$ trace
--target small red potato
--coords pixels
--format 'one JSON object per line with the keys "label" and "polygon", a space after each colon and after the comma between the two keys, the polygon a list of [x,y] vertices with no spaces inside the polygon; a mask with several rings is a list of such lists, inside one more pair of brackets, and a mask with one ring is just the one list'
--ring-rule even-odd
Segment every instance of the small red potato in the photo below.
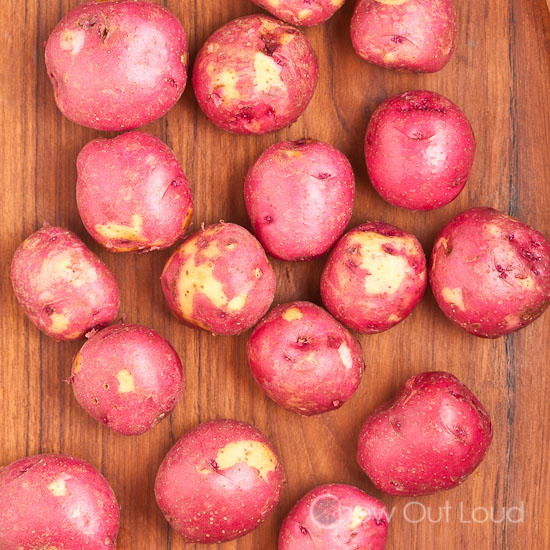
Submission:
{"label": "small red potato", "polygon": [[426,288],[427,278],[426,260],[422,247],[415,236],[383,222],[367,222],[346,233],[338,242],[332,251],[324,268],[321,279],[321,294],[324,305],[338,320],[348,327],[361,333],[376,333],[384,331],[394,326],[408,316],[419,302]]}
{"label": "small red potato", "polygon": [[389,521],[387,509],[383,503],[353,486],[341,484],[321,485],[312,490],[299,500],[284,520],[279,535],[278,550],[384,550],[386,542]]}
{"label": "small red potato", "polygon": [[305,36],[298,30],[269,16],[252,15],[233,20],[216,31],[204,44],[196,58],[193,73],[193,84],[197,101],[208,118],[222,129],[239,134],[263,134],[277,131],[295,122],[309,104],[315,90],[318,78],[318,64],[315,52]]}
{"label": "small red potato", "polygon": [[527,225],[494,209],[485,207],[469,209],[456,217],[442,230],[437,239],[431,256],[430,281],[432,291],[442,311],[455,324],[471,334],[486,338],[495,338],[512,333],[527,326],[544,313],[550,303],[550,242],[541,234]]}
{"label": "small red potato", "polygon": [[269,254],[279,259],[293,261],[308,260],[326,253],[342,234],[351,217],[355,191],[354,171],[345,155],[327,143],[311,140],[301,140],[292,142],[280,142],[267,149],[249,170],[244,186],[245,202],[254,232]]}
{"label": "small red potato", "polygon": [[260,243],[245,229],[232,223],[219,223],[202,229],[182,243],[165,265],[161,278],[162,287],[170,310],[182,322],[194,328],[199,328],[221,335],[237,335],[253,327],[269,309],[275,294],[275,274]]}
{"label": "small red potato", "polygon": [[114,550],[119,526],[119,509],[115,494],[106,480],[96,469],[81,459],[55,454],[44,454],[24,458],[0,469],[0,549],[8,550]]}
{"label": "small red potato", "polygon": [[458,196],[466,184],[474,159],[476,145],[472,128],[462,111],[453,103],[437,93],[426,91],[410,91],[395,96],[383,102],[375,111],[368,125],[365,142],[365,154],[368,173],[373,186],[384,199],[392,205],[413,210],[429,210],[445,206]]}
{"label": "small red potato", "polygon": [[186,35],[180,23],[168,9],[145,1],[123,0],[109,1],[99,0],[84,3],[74,8],[55,27],[46,44],[46,65],[60,111],[73,122],[103,131],[120,131],[136,128],[160,118],[174,106],[184,91],[187,79],[188,49]]}
{"label": "small red potato", "polygon": [[74,358],[70,381],[77,401],[93,418],[122,435],[139,435],[151,429],[174,409],[183,392],[184,380],[182,365],[177,353],[168,341],[152,330],[143,326],[128,324],[121,324],[108,327],[92,335]]}
{"label": "small red potato", "polygon": [[445,372],[428,372],[411,377],[401,388],[395,397],[375,410],[366,420],[360,432],[357,459],[361,467],[379,490],[392,495],[403,496],[419,496],[453,488],[463,482],[481,463],[492,441],[492,430],[490,418],[483,406],[465,385],[452,375]]}
{"label": "small red potato", "polygon": [[88,249],[74,233],[61,227],[46,225],[22,242],[13,256],[11,267],[11,279],[15,295],[26,314],[40,330],[53,339],[66,341],[79,339],[91,329],[106,326],[115,320],[119,307],[119,289],[114,275],[100,259]]}
{"label": "small red potato", "polygon": [[352,42],[357,54],[369,62],[383,67],[411,72],[435,72],[441,70],[448,62],[454,52],[457,34],[457,18],[453,0],[358,0],[352,17],[351,28]]}
{"label": "small red potato", "polygon": [[254,377],[265,393],[275,402],[289,410],[305,416],[323,413],[341,407],[354,393],[359,386],[364,368],[364,361],[360,344],[351,333],[322,308],[310,302],[293,302],[277,306],[256,326],[250,337],[247,347],[248,361]]}
{"label": "small red potato", "polygon": [[257,429],[251,425],[233,420],[215,420],[201,425],[184,435],[167,454],[158,471],[155,486],[155,493],[158,505],[173,529],[189,543],[221,543],[241,537],[258,527],[270,514],[280,499],[284,475],[282,466],[268,439]]}
{"label": "small red potato", "polygon": [[332,17],[336,11],[343,6],[345,0],[251,0],[258,6],[263,8],[279,19],[291,24],[299,26],[313,26],[323,23]]}
{"label": "small red potato", "polygon": [[110,139],[102,138],[91,141],[81,151],[77,160],[78,177],[76,190],[78,210],[86,229],[95,240],[113,252],[146,251],[167,248],[183,236],[191,220],[193,209],[193,199],[188,181],[174,153],[162,141],[151,135],[135,131]]}

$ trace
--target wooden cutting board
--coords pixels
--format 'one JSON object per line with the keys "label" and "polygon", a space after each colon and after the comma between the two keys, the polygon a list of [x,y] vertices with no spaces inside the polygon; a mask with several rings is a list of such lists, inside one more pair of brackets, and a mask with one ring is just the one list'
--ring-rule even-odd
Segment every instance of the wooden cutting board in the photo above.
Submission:
{"label": "wooden cutting board", "polygon": [[[481,340],[461,332],[446,320],[429,292],[409,319],[385,334],[361,337],[367,366],[362,385],[353,399],[339,411],[306,420],[277,407],[258,389],[248,370],[245,353],[246,337],[215,337],[180,326],[167,312],[158,279],[169,252],[116,256],[100,249],[84,231],[75,206],[75,158],[82,146],[100,133],[74,125],[58,113],[43,62],[44,42],[61,15],[77,4],[77,0],[4,0],[0,13],[2,78],[0,82],[1,159],[0,284],[3,307],[0,323],[2,362],[0,373],[0,465],[38,452],[62,452],[80,456],[98,467],[111,482],[122,506],[119,550],[182,550],[183,541],[169,530],[154,501],[153,486],[156,469],[173,442],[199,422],[218,417],[238,418],[255,424],[273,439],[285,466],[287,482],[280,507],[260,529],[240,541],[223,545],[224,550],[274,550],[281,521],[295,501],[317,483],[349,482],[381,498],[394,511],[387,549],[540,549],[550,547],[550,523],[545,519],[550,508],[550,313],[523,332],[494,341]],[[207,121],[196,105],[190,86],[170,115],[146,128],[174,148],[192,183],[196,200],[195,227],[222,219],[248,226],[242,194],[243,179],[250,164],[267,146],[279,140],[309,136],[331,142],[348,154],[357,175],[357,199],[352,224],[371,218],[382,219],[417,234],[429,254],[438,230],[457,213],[473,205],[489,205],[518,216],[550,237],[550,18],[543,0],[457,1],[460,29],[457,51],[446,69],[434,75],[401,74],[368,65],[354,54],[348,33],[353,1],[349,2],[328,24],[305,31],[320,56],[321,79],[314,99],[304,116],[293,127],[268,137],[240,137],[227,134]],[[125,438],[103,428],[81,411],[65,381],[79,343],[58,344],[40,335],[18,307],[9,283],[9,264],[16,245],[45,221],[73,229],[114,270],[122,291],[122,309],[128,320],[152,327],[172,341],[184,361],[187,383],[184,397],[173,416],[142,437]],[[486,460],[472,478],[454,491],[422,498],[419,505],[406,506],[410,500],[379,495],[355,463],[356,438],[363,418],[414,373],[442,368],[458,375],[478,394],[492,414],[496,438]],[[420,88],[441,92],[462,107],[472,122],[478,141],[477,157],[467,190],[452,204],[435,212],[415,213],[393,208],[380,199],[369,184],[363,160],[363,138],[369,116],[380,101],[396,92]],[[248,0],[169,0],[164,2],[182,21],[189,35],[192,57],[209,34],[229,19],[258,11]],[[319,303],[319,276],[325,259],[303,264],[273,262],[278,276],[277,302],[303,298]],[[502,507],[524,506],[524,522],[471,522],[475,507],[478,521],[492,507],[499,518]],[[429,509],[432,521],[409,522],[418,518]],[[450,507],[448,519],[439,512],[447,502]]]}

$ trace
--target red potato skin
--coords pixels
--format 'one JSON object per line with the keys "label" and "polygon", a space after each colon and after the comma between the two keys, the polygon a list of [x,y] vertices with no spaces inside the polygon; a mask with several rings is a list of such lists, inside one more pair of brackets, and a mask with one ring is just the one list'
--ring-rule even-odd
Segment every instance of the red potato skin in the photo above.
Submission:
{"label": "red potato skin", "polygon": [[444,372],[428,372],[411,377],[401,388],[395,398],[382,405],[367,418],[360,432],[357,459],[360,466],[379,490],[395,496],[419,496],[453,488],[463,482],[481,463],[492,441],[492,428],[490,418],[484,407],[464,384],[451,374]]}
{"label": "red potato skin", "polygon": [[13,257],[11,267],[11,279],[15,295],[26,314],[35,325],[48,336],[56,340],[67,341],[79,339],[91,329],[106,326],[115,320],[119,309],[119,289],[114,275],[100,259],[88,249],[74,233],[61,227],[46,225],[28,237],[18,248]]}
{"label": "red potato skin", "polygon": [[318,25],[325,22],[333,16],[335,12],[343,6],[345,0],[252,0],[254,4],[268,11],[277,18],[294,25],[307,27]]}
{"label": "red potato skin", "polygon": [[453,0],[358,0],[352,17],[351,28],[352,43],[359,56],[374,64],[387,68],[411,72],[435,72],[440,70],[448,63],[455,49],[457,33],[457,18]]}
{"label": "red potato skin", "polygon": [[233,420],[215,420],[201,425],[184,435],[167,454],[158,471],[155,486],[155,493],[159,507],[172,527],[177,532],[189,543],[219,543],[236,539],[257,528],[270,514],[279,501],[282,491],[284,474],[282,466],[267,438],[253,426]]}
{"label": "red potato skin", "polygon": [[280,142],[267,149],[252,166],[247,175],[244,188],[245,202],[254,232],[269,254],[279,259],[291,261],[309,260],[327,252],[344,231],[351,217],[355,193],[355,182],[352,167],[344,154],[328,144],[312,140],[300,140],[292,142]]}
{"label": "red potato skin", "polygon": [[375,111],[368,125],[365,142],[365,156],[369,177],[374,187],[381,196],[392,205],[413,210],[429,210],[445,206],[458,196],[466,184],[474,159],[476,145],[473,131],[466,117],[458,107],[446,98],[436,93],[427,91],[410,91],[395,96],[383,102]]}
{"label": "red potato skin", "polygon": [[151,135],[135,131],[109,139],[102,138],[91,141],[81,151],[77,160],[78,177],[76,190],[78,211],[85,226],[92,237],[103,246],[114,252],[145,251],[167,248],[184,235],[193,214],[193,197],[188,181],[174,153],[162,141]]}
{"label": "red potato skin", "polygon": [[383,503],[353,486],[341,484],[321,485],[312,490],[299,500],[284,520],[279,535],[278,550],[384,550],[386,542],[389,521],[387,509]]}
{"label": "red potato skin", "polygon": [[62,455],[44,454],[24,458],[0,469],[0,548],[7,550],[27,550],[48,549],[71,550],[114,550],[119,526],[119,509],[115,494],[103,476],[93,467],[80,459]]}
{"label": "red potato skin", "polygon": [[442,311],[455,324],[471,334],[486,338],[495,338],[512,333],[525,327],[542,315],[550,303],[550,242],[540,233],[518,220],[491,208],[471,208],[458,215],[442,230],[437,239],[431,256],[430,281],[432,291]]}
{"label": "red potato skin", "polygon": [[237,335],[253,327],[266,313],[274,299],[276,282],[274,272],[261,245],[246,229],[232,223],[220,223],[206,227],[184,241],[166,263],[161,278],[161,283],[168,306],[177,319],[191,327],[204,329],[218,335]]}
{"label": "red potato skin", "polygon": [[319,69],[315,52],[305,36],[298,30],[269,16],[253,15],[233,20],[220,28],[204,43],[196,58],[193,73],[193,84],[197,101],[207,117],[222,129],[239,134],[263,134],[277,131],[295,122],[309,104],[317,85]]}
{"label": "red potato skin", "polygon": [[168,112],[177,102],[185,88],[187,80],[188,46],[184,29],[174,15],[166,8],[144,1],[119,0],[84,3],[73,9],[56,25],[47,42],[45,55],[47,70],[54,89],[56,102],[61,112],[75,123],[105,131],[119,131],[133,129],[158,119]]}
{"label": "red potato skin", "polygon": [[184,378],[182,365],[177,353],[168,341],[152,330],[138,325],[121,324],[105,328],[91,336],[74,359],[70,381],[77,401],[93,418],[122,435],[139,435],[151,429],[174,409],[182,395],[184,387]]}
{"label": "red potato skin", "polygon": [[404,319],[412,312],[422,297],[427,283],[426,259],[422,248],[415,236],[388,224],[381,222],[368,222],[351,230],[340,239],[329,256],[321,277],[321,294],[324,305],[342,324],[358,332],[368,334],[381,332],[391,328]]}
{"label": "red potato skin", "polygon": [[322,413],[339,408],[352,396],[359,386],[364,369],[364,361],[360,344],[351,333],[323,309],[313,303],[301,301],[279,305],[260,321],[252,333],[247,345],[248,361],[254,377],[265,393],[278,404],[294,412],[306,416]]}

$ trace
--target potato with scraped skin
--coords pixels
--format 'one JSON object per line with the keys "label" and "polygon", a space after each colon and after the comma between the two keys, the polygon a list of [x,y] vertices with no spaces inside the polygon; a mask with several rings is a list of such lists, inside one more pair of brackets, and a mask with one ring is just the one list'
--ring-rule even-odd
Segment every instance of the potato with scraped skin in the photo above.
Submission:
{"label": "potato with scraped skin", "polygon": [[318,64],[315,52],[305,36],[297,29],[268,16],[252,15],[233,20],[220,28],[206,41],[196,57],[193,73],[193,86],[198,103],[208,118],[222,129],[239,134],[263,134],[277,131],[295,122],[309,104],[315,90],[318,78]]}
{"label": "potato with scraped skin", "polygon": [[268,11],[276,17],[291,24],[299,26],[313,26],[323,23],[332,17],[343,5],[346,0],[251,0],[257,5]]}
{"label": "potato with scraped skin", "polygon": [[43,454],[24,458],[0,469],[0,549],[5,550],[115,550],[119,523],[119,507],[114,492],[106,480],[94,467],[80,459],[58,454]]}
{"label": "potato with scraped skin", "polygon": [[518,220],[491,208],[471,208],[455,217],[439,234],[431,256],[430,281],[432,291],[443,313],[455,324],[471,334],[486,338],[495,338],[512,333],[525,327],[541,316],[550,304],[550,241],[537,231]]}
{"label": "potato with scraped skin", "polygon": [[270,514],[280,499],[284,475],[282,466],[270,442],[259,430],[248,424],[234,420],[215,420],[200,425],[183,436],[166,455],[158,471],[155,486],[155,494],[159,507],[172,527],[177,532],[189,543],[219,543],[236,539],[257,528]]}
{"label": "potato with scraped skin", "polygon": [[351,23],[351,36],[353,45],[358,55],[370,62],[383,67],[410,72],[435,72],[441,70],[449,61],[454,51],[457,37],[457,17],[453,0],[357,0]]}
{"label": "potato with scraped skin", "polygon": [[143,326],[128,324],[118,324],[104,329],[92,335],[74,358],[70,381],[77,401],[91,416],[109,428],[123,435],[139,435],[151,429],[174,409],[183,392],[184,380],[182,365],[177,353],[168,341],[152,330]]}
{"label": "potato with scraped skin", "polygon": [[81,151],[77,160],[78,179],[76,188],[78,209],[85,227],[95,240],[113,252],[146,251],[167,248],[183,236],[191,220],[193,209],[193,199],[188,181],[174,153],[161,140],[151,135],[135,131],[110,139],[102,138],[91,141]]}
{"label": "potato with scraped skin", "polygon": [[257,382],[268,396],[280,405],[294,412],[306,416],[322,413],[339,408],[352,396],[359,386],[364,368],[364,361],[360,344],[351,333],[322,308],[310,302],[293,302],[277,306],[256,326],[248,341],[247,352],[250,368]]}
{"label": "potato with scraped skin", "polygon": [[426,259],[422,248],[415,236],[388,224],[381,222],[369,222],[359,226],[345,234],[334,247],[327,261],[321,277],[321,294],[325,307],[343,324],[361,333],[377,333],[389,329],[407,317],[417,305],[424,293],[427,281]]}
{"label": "potato with scraped skin", "polygon": [[42,332],[56,340],[76,340],[92,329],[104,327],[115,320],[119,309],[119,289],[114,275],[100,259],[88,249],[74,233],[61,227],[46,225],[22,242],[13,256],[11,267],[11,280],[15,294],[21,306],[30,319]]}
{"label": "potato with scraped skin", "polygon": [[275,276],[272,268],[261,245],[246,229],[232,223],[218,223],[201,230],[184,241],[167,262],[161,277],[162,286],[169,308],[180,321],[194,328],[199,328],[221,335],[239,334],[254,326],[267,311],[273,301],[275,290]]}

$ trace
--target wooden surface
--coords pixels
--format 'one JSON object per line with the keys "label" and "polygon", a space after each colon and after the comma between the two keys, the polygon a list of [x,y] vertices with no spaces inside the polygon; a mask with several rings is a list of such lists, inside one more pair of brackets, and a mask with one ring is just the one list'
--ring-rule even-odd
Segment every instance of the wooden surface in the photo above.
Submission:
{"label": "wooden surface", "polygon": [[[163,550],[184,548],[182,540],[169,529],[157,508],[152,491],[156,469],[174,441],[199,422],[226,416],[254,423],[272,439],[285,466],[287,482],[280,506],[260,529],[241,540],[223,545],[224,550],[274,550],[280,523],[294,502],[310,488],[325,482],[348,482],[381,497],[355,463],[356,438],[363,418],[414,373],[442,368],[459,376],[479,396],[493,416],[495,438],[486,460],[467,482],[455,490],[419,499],[431,512],[431,522],[408,523],[403,516],[408,500],[381,496],[390,509],[395,506],[387,549],[542,549],[550,546],[550,399],[550,313],[523,332],[493,342],[463,334],[446,320],[429,292],[409,319],[385,334],[361,337],[367,367],[360,390],[340,411],[304,420],[278,407],[263,395],[250,376],[245,354],[246,337],[216,337],[179,326],[165,306],[158,278],[169,252],[115,256],[103,250],[84,232],[75,204],[76,157],[82,145],[101,134],[72,124],[57,111],[43,61],[45,39],[63,14],[79,2],[73,0],[3,0],[1,9],[0,96],[2,193],[0,230],[1,272],[0,465],[35,452],[62,452],[82,457],[100,469],[113,486],[122,505],[119,550]],[[348,33],[353,1],[349,2],[328,24],[306,31],[320,59],[321,77],[316,94],[304,116],[293,127],[270,136],[244,137],[228,135],[207,121],[196,105],[190,85],[169,115],[147,128],[174,148],[192,182],[196,204],[194,226],[223,219],[248,226],[242,194],[243,179],[250,164],[267,146],[282,139],[308,136],[332,142],[349,156],[357,175],[357,198],[352,224],[377,217],[417,234],[429,254],[437,233],[452,216],[472,205],[489,205],[519,217],[550,237],[550,18],[544,0],[513,0],[457,1],[460,29],[457,51],[446,69],[434,75],[399,74],[369,65],[354,54]],[[16,245],[45,221],[73,229],[114,271],[121,287],[122,309],[128,320],[155,328],[175,345],[185,364],[186,391],[174,414],[150,433],[133,439],[119,436],[96,423],[77,404],[65,380],[80,343],[57,343],[40,334],[19,309],[9,283],[9,264]],[[476,161],[467,189],[448,207],[429,213],[410,213],[385,204],[369,185],[363,158],[363,138],[369,115],[380,101],[397,92],[424,87],[444,94],[463,108],[475,129],[478,145]],[[170,0],[164,3],[182,20],[191,44],[191,60],[206,37],[225,21],[258,10],[247,0]],[[319,278],[324,259],[305,264],[274,262],[278,279],[277,302],[303,298],[320,303]],[[494,508],[498,520],[501,509],[524,505],[524,522],[470,523],[474,507]],[[439,507],[450,504],[449,516],[438,521]],[[406,508],[412,520],[422,515],[418,506]]]}

